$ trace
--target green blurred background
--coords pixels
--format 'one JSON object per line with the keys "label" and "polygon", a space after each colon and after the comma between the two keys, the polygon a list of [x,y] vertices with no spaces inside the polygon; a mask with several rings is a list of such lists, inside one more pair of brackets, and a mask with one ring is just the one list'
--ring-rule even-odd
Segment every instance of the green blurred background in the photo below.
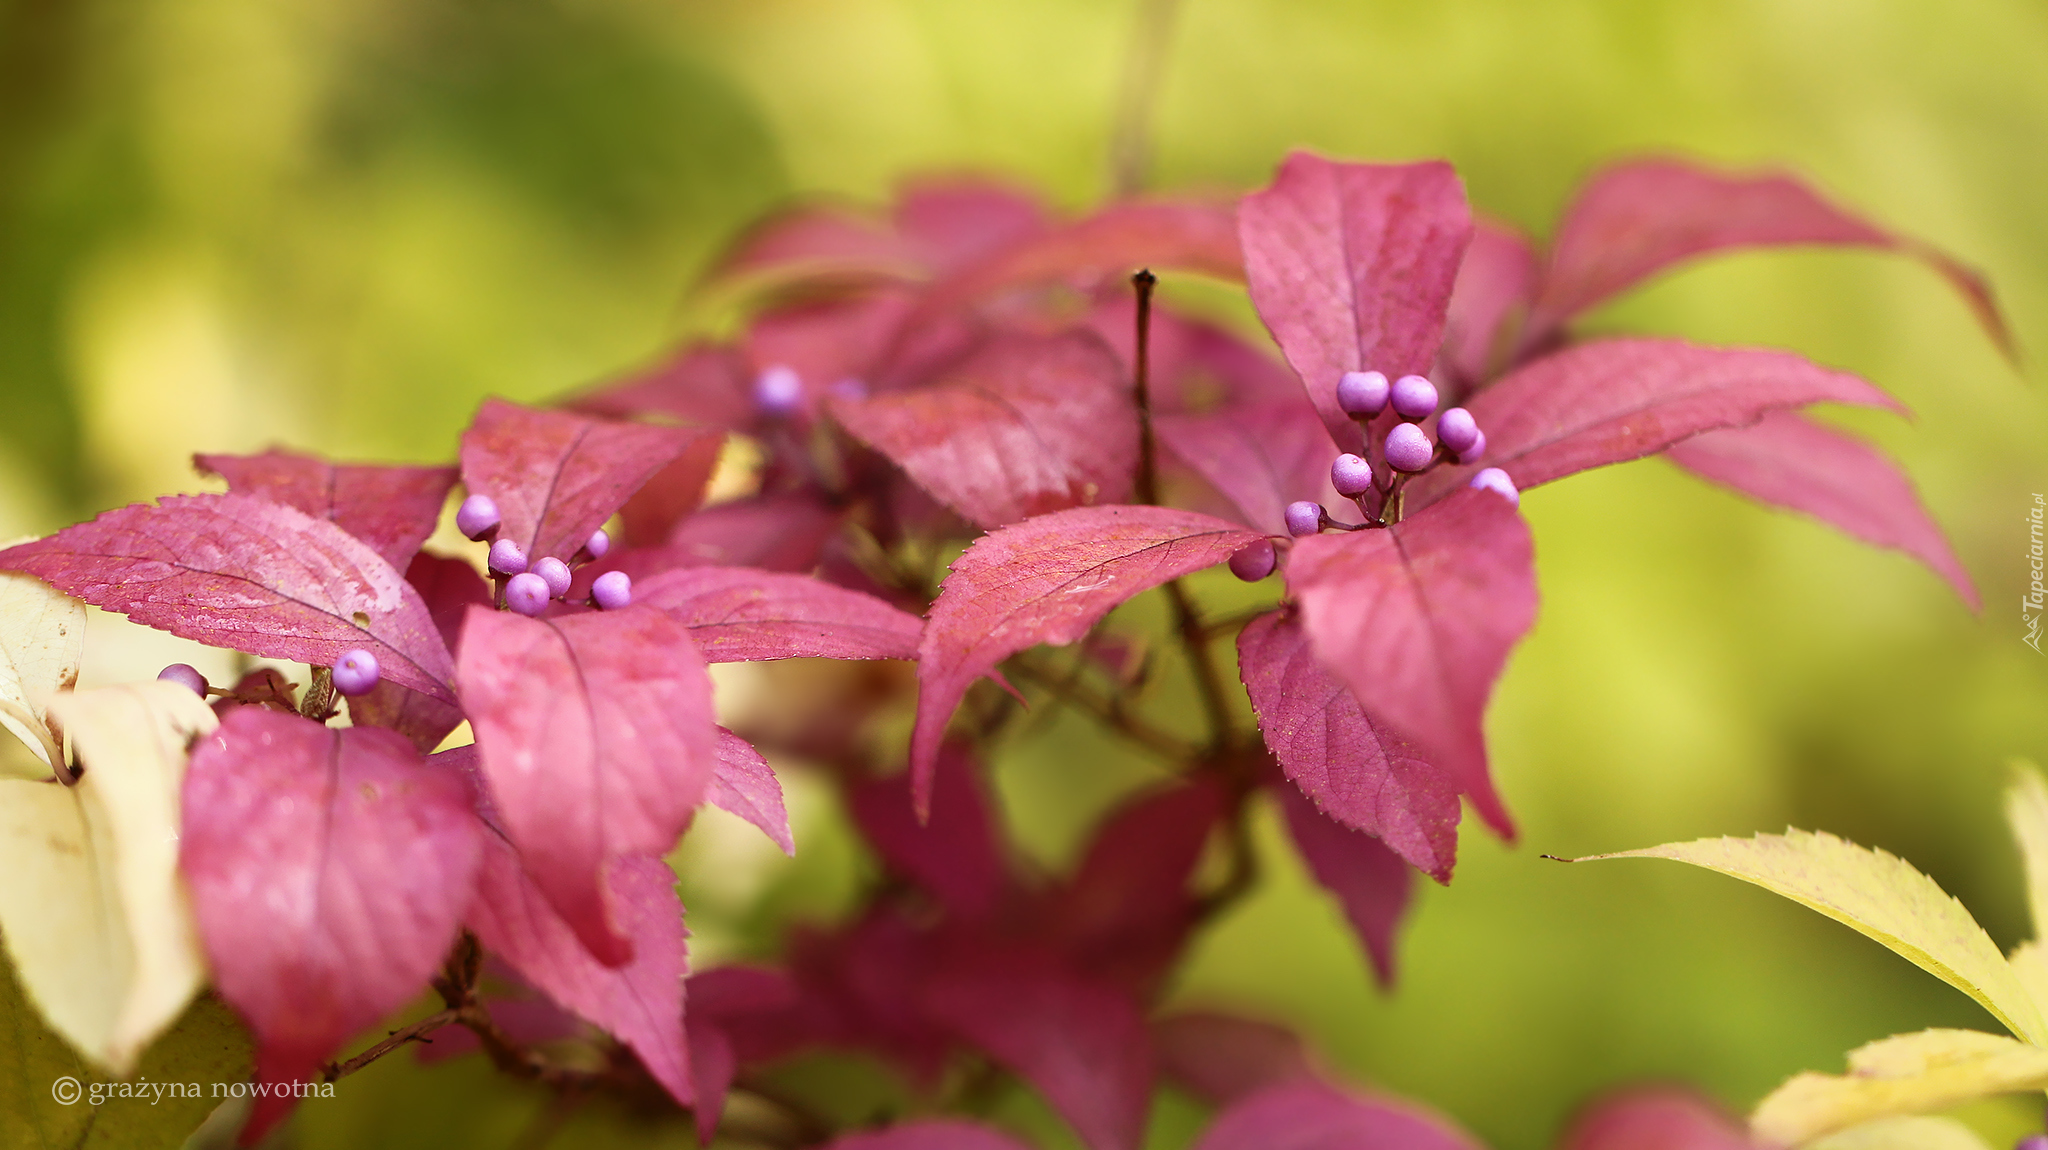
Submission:
{"label": "green blurred background", "polygon": [[[362,458],[441,459],[481,395],[537,399],[634,367],[704,321],[684,303],[691,277],[740,223],[795,194],[827,192],[880,201],[910,172],[992,169],[1079,210],[1108,191],[1111,123],[1141,12],[1131,0],[3,0],[0,40],[0,538],[49,529],[110,505],[196,485],[188,454],[288,444]],[[1295,1021],[1349,1078],[1427,1100],[1504,1150],[1543,1148],[1576,1104],[1604,1086],[1641,1077],[1687,1079],[1741,1108],[1799,1068],[1838,1069],[1845,1048],[1900,1029],[1993,1023],[1967,1000],[1845,929],[1730,880],[1647,861],[1566,868],[1537,858],[1799,824],[1895,850],[1933,874],[2007,946],[2027,935],[2015,856],[1997,812],[2007,757],[2048,758],[2048,662],[2020,642],[2026,507],[2048,484],[2040,369],[2001,362],[1945,287],[1922,268],[1878,255],[1802,252],[1730,257],[1667,279],[1594,317],[1592,325],[1791,347],[1875,379],[1920,415],[1843,417],[1901,457],[1985,593],[1981,617],[1915,564],[1708,488],[1658,461],[1611,469],[1529,495],[1545,605],[1501,686],[1488,723],[1502,788],[1525,831],[1512,849],[1471,831],[1454,886],[1425,892],[1393,994],[1375,992],[1356,946],[1267,823],[1268,883],[1200,942],[1175,997]],[[1732,165],[1786,164],[1876,220],[1931,241],[1990,273],[2026,350],[2048,350],[2048,8],[2034,0],[1444,0],[1434,3],[1185,0],[1164,39],[1150,187],[1249,190],[1295,145],[1358,159],[1449,157],[1482,210],[1542,232],[1585,172],[1616,155],[1669,149]],[[760,952],[782,921],[832,913],[862,865],[819,786],[793,772],[800,852],[794,863],[710,816],[679,855],[701,959]],[[303,1114],[291,1139],[307,1146],[509,1146],[539,1102],[465,1063],[422,1072],[401,1057],[376,1066]],[[1000,764],[1020,837],[1050,864],[1072,849],[1088,818],[1142,773],[1059,726]],[[589,1114],[559,1144],[690,1144],[681,1129]],[[1973,1111],[1986,1132],[2011,1138],[2039,1101]],[[1195,1115],[1169,1101],[1155,1141],[1178,1146]],[[1011,1118],[1042,1127],[1036,1104],[1018,1097]],[[843,1065],[815,1077],[868,1089]]]}

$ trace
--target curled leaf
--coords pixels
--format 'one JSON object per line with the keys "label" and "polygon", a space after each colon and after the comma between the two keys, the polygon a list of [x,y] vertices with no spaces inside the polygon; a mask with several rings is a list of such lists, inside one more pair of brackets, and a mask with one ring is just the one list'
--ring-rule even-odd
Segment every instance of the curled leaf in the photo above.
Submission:
{"label": "curled leaf", "polygon": [[63,763],[61,741],[47,723],[47,700],[53,693],[76,685],[82,655],[86,606],[37,578],[17,573],[0,573],[0,724],[20,738],[45,766],[55,768]]}
{"label": "curled leaf", "polygon": [[721,726],[718,730],[718,761],[706,793],[707,801],[757,827],[788,855],[794,856],[794,843],[780,783],[767,761],[752,745]]}
{"label": "curled leaf", "polygon": [[1931,1030],[1879,1040],[1850,1053],[1848,1074],[1840,1077],[1802,1072],[1762,1101],[1750,1120],[1753,1131],[1762,1138],[1793,1146],[1880,1119],[1936,1113],[1988,1096],[2048,1088],[2048,1051],[2001,1036],[1966,1030]]}

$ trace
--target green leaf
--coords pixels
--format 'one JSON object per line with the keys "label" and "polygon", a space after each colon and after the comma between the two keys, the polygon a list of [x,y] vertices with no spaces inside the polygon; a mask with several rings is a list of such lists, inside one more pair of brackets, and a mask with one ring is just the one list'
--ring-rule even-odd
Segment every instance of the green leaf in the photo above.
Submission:
{"label": "green leaf", "polygon": [[1809,1150],[1992,1150],[1982,1138],[1958,1121],[1947,1118],[1910,1117],[1882,1120],[1831,1136],[1812,1144]]}
{"label": "green leaf", "polygon": [[1771,890],[1856,929],[1971,996],[2015,1034],[2038,1046],[2048,1037],[2040,1010],[2005,957],[1964,907],[1909,864],[1891,854],[1858,846],[1826,833],[1790,830],[1784,835],[1759,835],[1752,839],[1721,838],[1671,844],[1571,861],[1637,857],[1673,859],[1720,872]]}
{"label": "green leaf", "polygon": [[1928,1114],[1994,1095],[2048,1088],[2048,1051],[2001,1036],[1969,1030],[1931,1030],[1879,1040],[1850,1053],[1848,1076],[1803,1073],[1794,1077],[1761,1102],[1751,1119],[1752,1131],[1764,1139],[1793,1146],[1881,1119]]}

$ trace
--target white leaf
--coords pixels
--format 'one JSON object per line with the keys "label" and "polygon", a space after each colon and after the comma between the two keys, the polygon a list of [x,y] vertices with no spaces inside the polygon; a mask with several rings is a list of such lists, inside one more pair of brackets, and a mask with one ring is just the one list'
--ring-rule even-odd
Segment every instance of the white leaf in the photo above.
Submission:
{"label": "white leaf", "polygon": [[47,723],[46,700],[52,693],[72,687],[77,680],[83,645],[85,606],[30,575],[0,571],[0,724],[20,737],[46,769],[61,760],[61,745]]}

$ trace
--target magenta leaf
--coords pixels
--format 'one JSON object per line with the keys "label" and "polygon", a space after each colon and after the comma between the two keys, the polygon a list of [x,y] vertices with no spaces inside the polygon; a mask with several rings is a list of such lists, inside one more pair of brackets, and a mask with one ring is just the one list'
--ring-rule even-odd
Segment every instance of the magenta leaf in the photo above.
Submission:
{"label": "magenta leaf", "polygon": [[369,693],[347,700],[347,709],[353,725],[379,727],[391,730],[407,738],[422,753],[432,752],[464,719],[460,709],[383,679]]}
{"label": "magenta leaf", "polygon": [[960,958],[925,987],[925,1009],[960,1036],[1030,1082],[1093,1150],[1134,1150],[1141,1145],[1155,1076],[1149,1037],[1140,1009],[1129,997],[1111,987],[1074,974],[1042,956],[1013,948]]}
{"label": "magenta leaf", "polygon": [[1294,1083],[1272,1087],[1240,1101],[1221,1113],[1193,1150],[1389,1150],[1483,1150],[1479,1143],[1444,1121],[1406,1103],[1357,1097],[1318,1083]]}
{"label": "magenta leaf", "polygon": [[1396,970],[1395,937],[1413,894],[1414,871],[1380,840],[1328,817],[1294,787],[1279,785],[1273,788],[1296,846],[1317,881],[1335,897],[1369,957],[1381,986],[1392,985]]}
{"label": "magenta leaf", "polygon": [[1261,536],[1222,520],[1190,512],[1147,506],[1111,506],[1073,509],[1030,519],[986,534],[956,560],[931,609],[920,649],[918,710],[911,748],[911,777],[920,813],[928,809],[931,774],[945,725],[969,686],[1011,655],[1039,643],[1064,644],[1078,640],[1115,606],[1142,592],[1189,573],[1226,561],[1233,551]]}
{"label": "magenta leaf", "polygon": [[1297,616],[1276,611],[1253,620],[1241,631],[1238,643],[1240,672],[1266,741],[1287,777],[1328,818],[1381,839],[1404,859],[1444,883],[1449,881],[1455,859],[1456,829],[1461,812],[1457,784],[1405,742],[1378,728],[1349,688],[1317,659]]}
{"label": "magenta leaf", "polygon": [[1000,249],[992,258],[965,266],[959,273],[935,286],[926,308],[951,308],[1003,289],[1059,283],[1089,288],[1112,277],[1127,276],[1141,268],[1188,271],[1234,280],[1244,275],[1235,214],[1230,205],[1189,200],[1148,200],[1114,204],[1093,215]]}
{"label": "magenta leaf", "polygon": [[1029,1150],[1028,1145],[1010,1136],[976,1124],[956,1120],[934,1119],[907,1123],[876,1131],[849,1135],[830,1142],[825,1150]]}
{"label": "magenta leaf", "polygon": [[721,430],[747,426],[755,420],[751,377],[737,352],[727,346],[691,345],[657,367],[570,400],[566,406],[586,414],[616,418],[654,414],[665,415],[686,423]]}
{"label": "magenta leaf", "polygon": [[632,962],[622,966],[605,966],[594,957],[526,871],[513,847],[494,832],[486,832],[475,897],[464,920],[486,948],[553,1000],[631,1047],[649,1073],[680,1104],[688,1106],[694,1099],[683,1029],[683,992],[687,963],[683,909],[674,892],[674,876],[660,859],[628,854],[612,862],[608,884],[617,925],[632,941]]}
{"label": "magenta leaf", "polygon": [[601,962],[621,966],[634,955],[623,907],[606,895],[604,876],[613,860],[626,855],[662,855],[672,847],[711,783],[719,754],[706,667],[681,627],[660,612],[638,606],[615,612],[594,612],[535,619],[473,607],[467,624],[457,674],[463,705],[474,727],[483,776],[504,830],[548,900]]}
{"label": "magenta leaf", "polygon": [[1073,878],[1052,896],[1050,936],[1079,968],[1142,992],[1155,989],[1158,978],[1171,966],[1200,911],[1190,886],[1210,835],[1225,813],[1225,795],[1206,780],[1139,795],[1111,814],[1097,830]]}
{"label": "magenta leaf", "polygon": [[706,801],[758,827],[788,855],[794,856],[794,843],[780,783],[764,757],[747,741],[721,727],[718,731],[717,763],[706,793]]}
{"label": "magenta leaf", "polygon": [[[459,776],[429,768],[403,738],[375,729],[332,730],[305,719],[256,707],[231,709],[216,732],[198,742],[183,784],[181,861],[216,986],[257,1033],[259,1079],[276,1084],[307,1080],[344,1042],[418,995],[446,953],[473,892],[480,833]],[[291,1109],[289,1096],[259,1099],[251,1129],[259,1133]]]}
{"label": "magenta leaf", "polygon": [[738,284],[756,286],[809,278],[912,277],[919,271],[919,261],[907,243],[877,220],[835,204],[804,204],[770,216],[747,230],[716,263],[705,276],[707,285],[729,287]]}
{"label": "magenta leaf", "polygon": [[1330,464],[1338,453],[1313,409],[1296,397],[1288,401],[1232,408],[1205,415],[1160,415],[1153,421],[1160,444],[1224,496],[1253,527],[1270,534],[1285,535],[1284,509],[1292,501],[1308,499],[1338,507],[1345,503],[1329,485]]}
{"label": "magenta leaf", "polygon": [[534,410],[494,398],[487,400],[461,439],[461,474],[468,491],[495,499],[504,520],[498,537],[519,543],[530,562],[549,555],[569,561],[592,533],[624,505],[630,496],[707,432],[591,418],[560,411]]}
{"label": "magenta leaf", "polygon": [[319,458],[273,449],[260,455],[242,456],[215,454],[194,455],[194,465],[202,472],[220,475],[235,493],[270,499],[332,522],[367,544],[395,568],[404,568],[433,530],[446,497],[457,477],[455,468],[334,464]]}
{"label": "magenta leaf", "polygon": [[943,274],[1008,248],[1043,231],[1048,224],[1044,208],[1030,192],[991,181],[955,178],[914,181],[903,189],[893,213],[897,229],[920,264],[936,273]]}
{"label": "magenta leaf", "polygon": [[[1282,402],[1305,406],[1305,395],[1292,370],[1270,353],[1220,325],[1179,315],[1155,300],[1149,319],[1148,354],[1150,404],[1155,413],[1200,413],[1224,408]],[[1088,325],[1129,364],[1134,364],[1136,336],[1136,300],[1130,292],[1120,292],[1099,301],[1089,314]]]}
{"label": "magenta leaf", "polygon": [[1425,758],[1448,769],[1485,819],[1503,835],[1512,836],[1512,825],[1488,773],[1481,722],[1487,699],[1509,652],[1533,623],[1537,602],[1530,535],[1526,525],[1508,501],[1489,491],[1466,489],[1391,528],[1309,537],[1297,541],[1286,573],[1316,655],[1398,737],[1415,745]]}
{"label": "magenta leaf", "polygon": [[1973,582],[1906,477],[1892,460],[1862,441],[1787,409],[1768,413],[1753,426],[1711,432],[1676,443],[1665,454],[1680,467],[1764,502],[1812,515],[1868,543],[1906,552],[1946,579],[1973,611],[1982,606]]}
{"label": "magenta leaf", "polygon": [[451,659],[418,592],[370,547],[334,524],[264,498],[229,494],[165,497],[155,506],[139,504],[113,510],[44,538],[0,551],[0,569],[26,571],[87,602],[185,638],[268,657],[330,667],[352,648],[375,654],[386,680],[453,704]]}
{"label": "magenta leaf", "polygon": [[1263,1089],[1284,1083],[1312,1080],[1315,1076],[1300,1037],[1283,1026],[1215,1013],[1192,1012],[1173,1015],[1154,1022],[1151,1028],[1156,1055],[1163,1075],[1207,1101],[1223,1106]]}
{"label": "magenta leaf", "polygon": [[735,567],[695,567],[666,571],[634,585],[634,601],[666,613],[685,628],[707,662],[759,661],[796,657],[851,659],[915,659],[923,621],[873,597],[806,576]]}
{"label": "magenta leaf", "polygon": [[1344,450],[1357,452],[1362,444],[1360,429],[1336,405],[1335,388],[1347,370],[1378,370],[1392,378],[1430,370],[1443,338],[1446,312],[1473,224],[1461,185],[1449,164],[1379,165],[1343,164],[1296,152],[1283,163],[1271,187],[1243,198],[1237,213],[1250,293],[1260,315],[1302,381],[1331,435]]}
{"label": "magenta leaf", "polygon": [[939,754],[933,779],[930,819],[922,823],[915,817],[907,773],[859,782],[848,788],[849,812],[887,868],[930,892],[949,911],[966,919],[984,919],[993,914],[1009,890],[1009,881],[992,814],[967,750],[950,743]]}
{"label": "magenta leaf", "polygon": [[1740,1123],[1710,1101],[1682,1088],[1650,1087],[1622,1091],[1599,1100],[1576,1119],[1559,1144],[1561,1150],[1766,1150],[1747,1136]]}
{"label": "magenta leaf", "polygon": [[1776,245],[1850,245],[1900,252],[1920,259],[1950,281],[2003,351],[2012,355],[2012,341],[1983,277],[1928,245],[1889,233],[1826,202],[1798,180],[1780,173],[1722,174],[1671,159],[1645,159],[1622,163],[1592,178],[1567,210],[1556,235],[1524,339],[1525,345],[1538,341],[1582,311],[1680,262],[1713,251]]}
{"label": "magenta leaf", "polygon": [[1011,335],[995,340],[935,386],[862,400],[833,400],[830,409],[849,432],[893,460],[925,490],[975,523],[990,528],[1060,508],[1117,501],[1129,491],[1137,456],[1138,426],[1125,372],[1116,355],[1091,333],[1078,330],[1052,336]]}
{"label": "magenta leaf", "polygon": [[679,521],[701,506],[725,443],[723,435],[706,435],[695,439],[677,458],[652,476],[620,509],[621,542],[629,546],[657,544],[663,541]]}
{"label": "magenta leaf", "polygon": [[435,627],[451,652],[458,647],[463,623],[469,606],[491,604],[491,588],[468,561],[422,552],[413,558],[406,572],[406,579],[418,592],[426,605]]}
{"label": "magenta leaf", "polygon": [[579,570],[574,596],[587,591],[589,580],[604,570],[623,569],[637,581],[677,567],[716,566],[749,567],[780,571],[808,572],[818,565],[822,552],[839,527],[839,513],[806,494],[790,493],[743,499],[702,509],[675,524],[664,544],[615,550],[605,561]]}
{"label": "magenta leaf", "polygon": [[1460,398],[1490,377],[1513,349],[1509,341],[1516,321],[1529,305],[1537,284],[1537,258],[1526,236],[1507,226],[1483,218],[1475,220],[1471,244],[1465,253],[1448,306],[1444,343],[1438,358],[1440,386],[1448,382]]}

